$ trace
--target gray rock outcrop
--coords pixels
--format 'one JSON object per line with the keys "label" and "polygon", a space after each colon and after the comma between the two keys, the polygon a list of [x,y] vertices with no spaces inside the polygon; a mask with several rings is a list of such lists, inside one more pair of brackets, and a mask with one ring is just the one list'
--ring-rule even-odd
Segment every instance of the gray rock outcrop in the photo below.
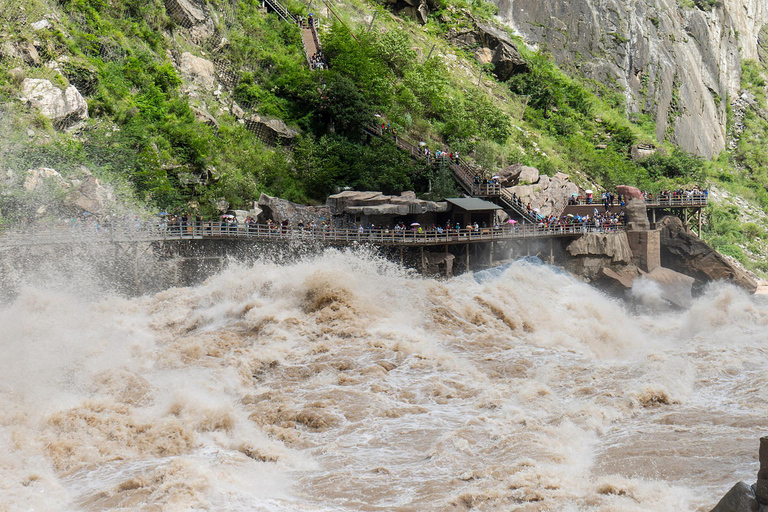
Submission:
{"label": "gray rock outcrop", "polygon": [[632,252],[624,232],[617,233],[589,233],[582,236],[572,242],[567,246],[567,250],[570,255],[575,257],[592,256],[598,256],[609,259],[613,263],[621,263],[628,264],[632,262]]}
{"label": "gray rock outcrop", "polygon": [[36,108],[45,116],[51,119],[57,128],[65,128],[75,123],[88,118],[88,109],[87,104],[82,96],[73,85],[63,90],[53,85],[49,80],[41,79],[26,78],[22,83],[22,94],[32,106]]}
{"label": "gray rock outcrop", "polygon": [[656,147],[652,144],[636,144],[631,146],[630,153],[632,160],[637,161],[650,157],[656,153]]}
{"label": "gray rock outcrop", "polygon": [[208,19],[204,6],[190,0],[165,0],[166,10],[171,18],[180,25],[186,28],[190,28],[199,24],[205,24]]}
{"label": "gray rock outcrop", "polygon": [[716,155],[725,148],[727,98],[739,98],[742,59],[759,60],[759,40],[762,29],[768,22],[768,5],[762,0],[722,0],[717,6],[705,11],[693,4],[681,7],[675,0],[556,0],[544,2],[540,0],[495,0],[502,18],[529,42],[544,45],[561,66],[578,69],[585,77],[607,84],[614,83],[627,95],[628,113],[651,113],[656,121],[656,137],[660,140],[668,138],[690,152],[709,158]]}
{"label": "gray rock outcrop", "polygon": [[761,508],[755,496],[754,490],[750,486],[744,482],[737,482],[711,511],[712,512],[758,512]]}
{"label": "gray rock outcrop", "polygon": [[411,191],[407,191],[398,196],[388,196],[380,192],[370,191],[346,191],[329,196],[326,203],[334,217],[346,215],[353,216],[365,216],[370,218],[374,217],[416,215],[427,213],[437,213],[447,211],[448,207],[447,203],[421,200],[417,199],[415,193]]}
{"label": "gray rock outcrop", "polygon": [[86,212],[98,216],[106,214],[116,205],[116,199],[112,188],[105,185],[84,167],[80,167],[80,177],[71,179],[65,178],[53,168],[38,167],[28,170],[22,186],[26,191],[34,193],[46,192],[52,189],[56,191],[55,197],[64,199],[47,200],[50,204],[45,205],[47,212],[49,206],[63,214],[74,215]]}
{"label": "gray rock outcrop", "polygon": [[209,16],[204,5],[192,0],[165,0],[166,11],[171,19],[188,30],[194,42],[201,42],[214,35],[214,31],[213,21]]}
{"label": "gray rock outcrop", "polygon": [[23,183],[23,188],[28,191],[34,191],[39,189],[43,186],[52,184],[56,187],[69,188],[70,184],[66,182],[62,176],[55,169],[42,167],[29,169]]}
{"label": "gray rock outcrop", "polygon": [[106,186],[98,179],[94,176],[90,175],[74,186],[68,193],[65,198],[65,205],[72,207],[79,211],[84,211],[98,216],[108,213],[109,209],[117,203],[113,192],[111,188]]}
{"label": "gray rock outcrop", "polygon": [[759,455],[760,467],[757,477],[757,481],[752,487],[742,481],[733,486],[710,512],[764,512],[768,511],[768,437],[760,437]]}
{"label": "gray rock outcrop", "polygon": [[290,145],[298,135],[298,131],[288,127],[282,120],[278,119],[264,117],[254,114],[245,119],[245,126],[259,138],[263,143],[271,145]]}
{"label": "gray rock outcrop", "polygon": [[695,280],[690,277],[670,269],[659,266],[648,273],[641,273],[642,278],[656,283],[659,287],[661,300],[662,299],[680,308],[687,308],[691,306],[692,302],[692,287]]}
{"label": "gray rock outcrop", "polygon": [[570,273],[581,277],[613,292],[625,291],[639,274],[638,270],[632,263],[632,253],[625,232],[604,234],[589,233],[572,242],[566,247],[566,251],[571,257],[567,259],[566,268]]}
{"label": "gray rock outcrop", "polygon": [[661,262],[663,266],[689,276],[695,279],[694,288],[699,288],[712,281],[727,281],[739,286],[753,293],[757,288],[757,282],[745,271],[729,261],[705,242],[694,235],[687,232],[679,218],[672,216],[666,216],[660,221],[661,233]]}
{"label": "gray rock outcrop", "polygon": [[262,193],[259,198],[257,205],[261,210],[257,218],[258,223],[266,223],[269,219],[278,224],[287,221],[289,225],[296,227],[299,223],[307,224],[313,222],[320,224],[325,220],[329,218],[329,211],[327,207],[315,207],[298,204]]}
{"label": "gray rock outcrop", "polygon": [[539,182],[540,176],[539,170],[533,167],[525,166],[518,163],[506,167],[500,170],[497,174],[499,177],[500,184],[504,187],[509,187],[517,185],[522,182],[529,184],[535,184]]}
{"label": "gray rock outcrop", "polygon": [[4,59],[12,61],[18,61],[22,62],[28,66],[41,66],[41,60],[38,51],[32,43],[27,41],[20,41],[18,42],[4,41],[0,47],[0,55]]}
{"label": "gray rock outcrop", "polygon": [[559,214],[567,204],[571,194],[578,193],[579,189],[577,185],[571,182],[568,175],[563,173],[557,173],[551,177],[545,176],[540,176],[537,183],[530,185],[519,185],[511,187],[507,187],[507,190],[515,194],[522,200],[524,204],[530,203],[533,208],[538,208],[541,215],[546,216],[554,214]]}
{"label": "gray rock outcrop", "polygon": [[184,52],[181,56],[180,69],[182,75],[187,81],[208,91],[215,90],[217,82],[214,63],[201,57],[198,57],[188,52]]}
{"label": "gray rock outcrop", "polygon": [[483,63],[490,62],[494,67],[494,73],[502,81],[506,81],[514,74],[528,71],[529,67],[520,54],[515,43],[505,31],[491,25],[475,22],[473,27],[452,32],[448,36],[453,42],[463,47],[473,48],[479,61]]}

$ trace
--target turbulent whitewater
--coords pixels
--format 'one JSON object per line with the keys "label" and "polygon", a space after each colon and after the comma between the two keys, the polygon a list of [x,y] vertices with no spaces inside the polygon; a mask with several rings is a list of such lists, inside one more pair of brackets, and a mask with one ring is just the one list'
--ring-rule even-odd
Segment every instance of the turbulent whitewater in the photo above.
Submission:
{"label": "turbulent whitewater", "polygon": [[260,262],[250,267],[234,266],[197,287],[173,289],[133,300],[102,294],[95,299],[74,286],[29,286],[0,311],[0,511],[110,510],[315,511],[677,511],[709,510],[738,479],[752,481],[757,470],[757,440],[768,428],[768,382],[766,340],[768,303],[726,285],[713,286],[685,312],[668,312],[652,285],[636,285],[637,306],[628,306],[550,267],[522,260],[501,268],[446,280],[425,279],[366,253],[332,251],[288,265]]}

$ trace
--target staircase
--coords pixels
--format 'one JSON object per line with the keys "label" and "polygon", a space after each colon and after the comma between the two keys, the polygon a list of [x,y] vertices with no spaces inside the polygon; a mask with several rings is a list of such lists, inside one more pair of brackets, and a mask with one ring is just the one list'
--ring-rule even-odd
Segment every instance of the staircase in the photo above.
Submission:
{"label": "staircase", "polygon": [[289,12],[287,8],[278,0],[263,0],[263,6],[268,7],[279,15],[285,22],[299,26],[300,30],[307,63],[311,68],[311,59],[321,48],[320,42],[317,32],[318,20],[313,18],[311,24],[308,20],[300,19]]}
{"label": "staircase", "polygon": [[281,4],[278,0],[263,0],[263,5],[267,6],[275,12],[285,21],[294,25],[298,24],[296,17],[291,14],[286,7]]}
{"label": "staircase", "polygon": [[[525,204],[516,196],[497,184],[490,184],[476,183],[475,177],[477,174],[470,166],[460,159],[452,160],[447,157],[441,157],[441,163],[446,163],[452,172],[453,176],[467,195],[471,197],[490,198],[498,199],[506,208],[515,212],[525,221],[532,223],[538,223],[536,215],[528,212]],[[409,153],[412,158],[429,163],[437,163],[435,156],[428,159],[419,146],[401,136],[384,132],[380,126],[370,126],[363,129],[365,133],[386,139],[391,138],[399,149]]]}

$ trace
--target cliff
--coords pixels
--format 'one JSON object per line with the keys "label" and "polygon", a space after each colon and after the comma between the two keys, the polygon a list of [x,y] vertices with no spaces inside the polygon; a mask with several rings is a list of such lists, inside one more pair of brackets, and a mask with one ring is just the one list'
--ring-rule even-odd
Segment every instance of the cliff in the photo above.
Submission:
{"label": "cliff", "polygon": [[537,0],[496,0],[501,17],[529,42],[549,50],[561,66],[578,70],[584,77],[620,88],[626,95],[627,112],[631,115],[650,114],[655,120],[656,135],[659,140],[667,139],[695,154],[710,158],[726,148],[727,132],[726,102],[738,103],[742,61],[761,59],[760,44],[768,31],[768,4],[760,0],[726,0],[719,2],[696,0],[696,4],[671,0],[555,0],[544,2]]}

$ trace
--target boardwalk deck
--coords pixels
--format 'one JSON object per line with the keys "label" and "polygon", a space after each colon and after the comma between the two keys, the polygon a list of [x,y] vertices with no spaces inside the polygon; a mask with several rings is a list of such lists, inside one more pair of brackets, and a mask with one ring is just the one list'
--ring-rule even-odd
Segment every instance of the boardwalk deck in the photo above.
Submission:
{"label": "boardwalk deck", "polygon": [[296,242],[316,243],[329,245],[368,244],[383,246],[404,246],[421,247],[484,243],[501,241],[540,238],[577,237],[589,232],[609,233],[623,230],[623,226],[614,226],[596,229],[592,227],[569,226],[542,227],[531,225],[521,225],[496,229],[482,229],[478,231],[452,230],[443,232],[427,231],[420,233],[412,231],[341,229],[336,228],[298,229],[284,229],[261,224],[231,228],[208,224],[162,229],[154,227],[137,229],[132,227],[120,227],[96,230],[90,228],[65,226],[28,229],[7,229],[0,231],[0,249],[30,245],[46,245],[80,243],[103,243],[154,242],[176,240],[224,240],[233,239],[289,243]]}

